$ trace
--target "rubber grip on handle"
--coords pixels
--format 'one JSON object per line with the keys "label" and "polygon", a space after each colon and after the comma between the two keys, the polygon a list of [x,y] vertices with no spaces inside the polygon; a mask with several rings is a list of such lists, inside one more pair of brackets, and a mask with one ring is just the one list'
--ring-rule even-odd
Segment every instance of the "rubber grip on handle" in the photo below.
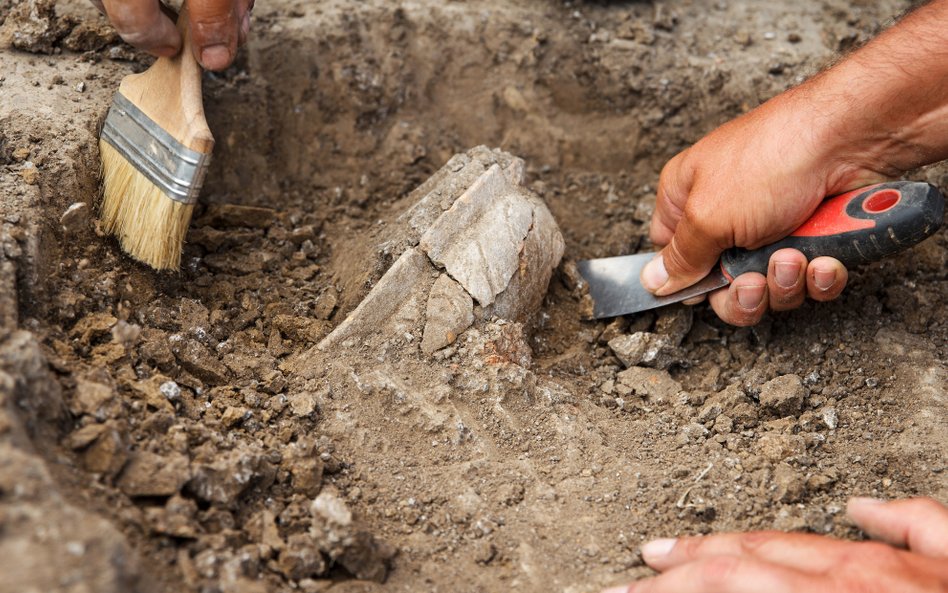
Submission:
{"label": "rubber grip on handle", "polygon": [[847,268],[879,260],[914,246],[937,231],[941,226],[944,214],[944,198],[937,188],[927,183],[903,181],[879,184],[854,190],[825,200],[808,220],[789,236],[768,246],[753,250],[734,248],[727,250],[721,257],[721,268],[730,280],[746,272],[758,272],[766,275],[771,255],[780,249],[791,248],[802,251],[809,261],[820,256],[834,257],[843,263]]}

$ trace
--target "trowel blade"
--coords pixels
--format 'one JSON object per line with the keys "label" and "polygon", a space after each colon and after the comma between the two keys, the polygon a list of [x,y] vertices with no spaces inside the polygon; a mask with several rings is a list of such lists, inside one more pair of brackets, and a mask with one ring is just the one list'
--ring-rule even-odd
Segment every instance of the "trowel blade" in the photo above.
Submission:
{"label": "trowel blade", "polygon": [[644,311],[679,302],[698,296],[728,285],[729,281],[718,267],[702,280],[687,288],[667,296],[655,296],[644,288],[639,279],[642,269],[657,253],[643,253],[631,255],[579,261],[577,265],[580,273],[588,284],[589,293],[593,301],[593,318],[597,319],[620,316]]}

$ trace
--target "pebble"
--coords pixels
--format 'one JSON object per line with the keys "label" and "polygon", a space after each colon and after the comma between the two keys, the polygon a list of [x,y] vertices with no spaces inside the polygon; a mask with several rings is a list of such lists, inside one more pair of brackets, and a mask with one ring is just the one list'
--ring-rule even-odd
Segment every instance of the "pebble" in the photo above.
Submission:
{"label": "pebble", "polygon": [[838,422],[838,416],[835,407],[830,406],[823,408],[821,415],[822,419],[824,423],[828,428],[832,430],[836,429]]}
{"label": "pebble", "polygon": [[181,388],[175,381],[166,381],[159,386],[159,390],[165,398],[172,402],[177,401],[181,395]]}
{"label": "pebble", "polygon": [[65,234],[75,234],[88,226],[90,221],[89,205],[85,202],[77,202],[72,204],[65,210],[60,219],[60,223]]}
{"label": "pebble", "polygon": [[646,332],[637,332],[633,334],[620,336],[609,341],[609,347],[626,367],[642,366],[660,369],[666,369],[682,360],[681,353],[675,345],[673,339],[667,336]]}
{"label": "pebble", "polygon": [[30,161],[26,161],[20,170],[20,175],[25,182],[30,185],[36,185],[38,182],[38,170],[34,164]]}
{"label": "pebble", "polygon": [[783,375],[764,384],[761,389],[759,399],[761,404],[764,409],[780,417],[796,415],[801,412],[806,394],[806,390],[800,377],[796,375]]}
{"label": "pebble", "polygon": [[190,477],[189,464],[187,457],[179,454],[164,456],[153,453],[140,451],[134,455],[120,476],[117,483],[120,489],[128,495],[134,497],[148,497],[171,496],[177,493]]}
{"label": "pebble", "polygon": [[773,461],[781,461],[801,455],[805,453],[806,447],[804,437],[797,435],[791,435],[775,433],[765,433],[758,439],[757,448],[761,455]]}
{"label": "pebble", "polygon": [[780,463],[775,467],[773,480],[776,487],[775,496],[778,501],[788,503],[792,503],[800,501],[806,491],[806,485],[802,476],[788,464],[784,463]]}

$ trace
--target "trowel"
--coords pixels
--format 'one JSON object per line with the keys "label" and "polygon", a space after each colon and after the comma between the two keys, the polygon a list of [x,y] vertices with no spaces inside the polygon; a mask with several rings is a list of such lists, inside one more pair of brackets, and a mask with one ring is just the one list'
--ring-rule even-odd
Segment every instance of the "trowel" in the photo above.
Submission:
{"label": "trowel", "polygon": [[640,285],[641,270],[657,253],[646,253],[581,261],[576,265],[588,285],[588,291],[593,303],[591,318],[599,319],[636,313],[687,300],[726,286],[736,277],[747,272],[758,272],[766,275],[771,255],[779,249],[794,248],[804,253],[809,260],[821,256],[835,257],[848,268],[861,264],[876,261],[914,246],[937,231],[943,221],[944,197],[935,186],[920,182],[899,181],[879,184],[858,189],[825,200],[808,220],[787,237],[770,245],[752,250],[733,248],[723,254],[718,265],[707,276],[690,287],[666,296],[655,296]]}

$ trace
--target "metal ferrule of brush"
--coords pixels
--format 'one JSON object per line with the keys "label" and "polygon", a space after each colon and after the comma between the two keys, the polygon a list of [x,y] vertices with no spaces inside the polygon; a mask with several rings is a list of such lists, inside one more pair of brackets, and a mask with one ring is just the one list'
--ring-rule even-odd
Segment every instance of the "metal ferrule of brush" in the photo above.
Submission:
{"label": "metal ferrule of brush", "polygon": [[188,205],[196,203],[209,163],[210,155],[192,150],[182,144],[164,130],[121,94],[117,92],[105,121],[101,137],[117,150],[124,158],[173,200]]}

